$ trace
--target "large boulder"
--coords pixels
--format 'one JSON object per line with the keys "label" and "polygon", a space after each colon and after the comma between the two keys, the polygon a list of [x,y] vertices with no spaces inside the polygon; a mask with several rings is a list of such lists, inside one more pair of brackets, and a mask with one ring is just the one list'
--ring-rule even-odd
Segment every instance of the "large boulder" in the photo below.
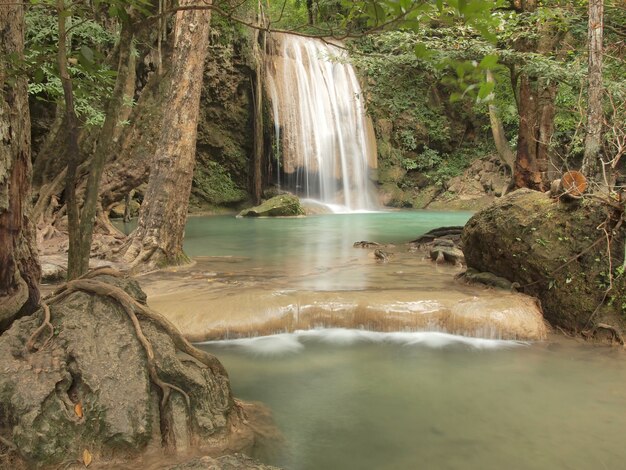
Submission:
{"label": "large boulder", "polygon": [[[505,196],[474,215],[464,227],[462,240],[467,266],[478,271],[490,272],[519,285],[518,290],[536,297],[541,301],[545,318],[554,326],[577,332],[595,332],[599,327],[604,329],[615,328],[616,337],[625,326],[626,310],[626,291],[623,272],[625,228],[620,222],[621,212],[611,205],[594,197],[568,203],[552,199],[545,193],[522,189]],[[617,233],[610,235],[615,228],[619,229]],[[608,244],[607,235],[612,238]]]}
{"label": "large boulder", "polygon": [[302,206],[301,206],[299,198],[291,194],[281,194],[270,199],[257,206],[241,211],[238,216],[241,217],[277,217],[298,216],[306,214]]}
{"label": "large boulder", "polygon": [[[35,348],[29,347],[29,340],[44,318],[43,311],[16,321],[0,338],[0,437],[15,444],[14,452],[31,467],[54,465],[74,459],[83,460],[84,452],[98,462],[137,457],[150,450],[160,449],[163,442],[179,451],[186,451],[193,446],[207,447],[212,455],[251,448],[254,435],[246,422],[246,410],[232,396],[228,377],[219,363],[212,367],[181,351],[171,335],[159,322],[137,314],[140,328],[153,349],[158,379],[171,385],[169,398],[162,404],[164,387],[157,385],[150,375],[146,350],[127,311],[112,297],[77,291],[50,306],[52,330],[44,329]],[[145,302],[145,296],[136,282],[112,276],[99,276],[100,286],[118,286],[139,302]]]}

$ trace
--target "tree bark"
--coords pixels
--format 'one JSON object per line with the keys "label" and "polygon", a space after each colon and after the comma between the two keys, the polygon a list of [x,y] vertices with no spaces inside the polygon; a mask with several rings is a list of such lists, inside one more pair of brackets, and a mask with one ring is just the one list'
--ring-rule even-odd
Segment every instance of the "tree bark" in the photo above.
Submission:
{"label": "tree bark", "polygon": [[603,91],[602,74],[603,52],[603,20],[604,0],[590,0],[588,10],[589,14],[588,25],[588,46],[589,50],[588,65],[588,96],[587,125],[582,169],[582,173],[589,179],[597,182],[601,180],[602,175],[601,160],[603,115],[602,103]]}
{"label": "tree bark", "polygon": [[34,230],[28,215],[32,171],[30,149],[30,118],[28,102],[26,77],[21,74],[11,74],[19,68],[10,62],[13,58],[19,61],[24,59],[24,9],[21,3],[0,3],[0,332],[4,331],[16,317],[33,312],[39,302],[39,292],[38,288],[40,271],[34,239]]}
{"label": "tree bark", "polygon": [[[265,44],[265,34],[258,29],[254,31],[253,48],[253,55],[255,67],[254,88],[253,96],[254,100],[254,150],[253,161],[252,184],[252,194],[256,205],[260,204],[262,193],[262,163],[264,151],[264,135],[263,130],[264,126],[263,117],[263,100],[264,64],[263,55],[265,51],[265,47],[261,48],[259,44],[261,40]],[[257,24],[260,26],[264,23],[263,18],[262,6],[259,1],[258,8],[258,17]]]}
{"label": "tree bark", "polygon": [[[208,49],[208,36],[211,13],[209,9],[180,11],[176,13],[170,82],[167,97],[168,108],[164,113],[158,147],[151,168],[147,191],[140,211],[138,227],[131,235],[125,248],[124,258],[136,268],[145,270],[166,265],[175,265],[189,261],[182,248],[183,238],[195,162],[195,148],[204,63]],[[182,7],[195,4],[193,0],[181,0],[178,5]]]}
{"label": "tree bark", "polygon": [[[517,92],[518,108],[520,120],[519,125],[517,150],[514,171],[514,185],[518,188],[524,187],[541,191],[549,190],[551,177],[552,154],[550,146],[554,131],[554,119],[556,112],[555,100],[558,89],[557,84],[541,77],[531,76],[526,73],[520,73],[516,78],[520,86]],[[538,40],[523,39],[516,45],[516,49],[525,52],[535,52],[541,54],[554,54],[557,47],[563,40],[563,33],[545,20],[537,24]],[[519,9],[524,12],[534,12],[537,8],[537,2],[533,0],[520,0]],[[558,54],[562,53],[565,48],[561,48]]]}

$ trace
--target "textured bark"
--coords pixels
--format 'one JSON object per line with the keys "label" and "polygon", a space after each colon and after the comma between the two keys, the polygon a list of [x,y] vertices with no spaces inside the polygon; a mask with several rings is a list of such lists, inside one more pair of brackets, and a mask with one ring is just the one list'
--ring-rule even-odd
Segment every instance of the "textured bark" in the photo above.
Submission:
{"label": "textured bark", "polygon": [[[170,82],[166,101],[169,107],[164,113],[157,151],[151,168],[147,191],[140,211],[138,227],[129,239],[124,256],[126,260],[144,269],[171,264],[180,264],[188,260],[182,249],[183,237],[195,161],[195,148],[204,63],[208,48],[208,36],[211,10],[187,10],[176,13]],[[181,0],[178,6],[183,7],[195,4],[192,0]]]}
{"label": "textured bark", "polygon": [[[541,191],[548,191],[552,177],[552,166],[550,145],[554,132],[554,119],[556,111],[555,102],[557,90],[557,84],[544,78],[521,73],[517,78],[519,89],[517,94],[519,115],[520,116],[517,151],[514,172],[514,185],[518,188],[524,187]],[[538,24],[538,39],[529,41],[525,39],[516,44],[516,49],[525,52],[534,52],[545,55],[554,54],[561,55],[564,51],[563,46],[558,50],[557,46],[562,42],[564,33],[556,29],[547,21],[543,21]],[[537,7],[536,1],[532,0],[520,1],[519,7],[522,12],[534,12]]]}
{"label": "textured bark", "polygon": [[601,163],[602,133],[603,118],[602,101],[603,92],[602,75],[603,51],[603,20],[604,0],[589,0],[588,39],[589,43],[588,74],[588,94],[587,127],[585,139],[585,145],[582,169],[583,174],[592,180],[600,181],[602,173]]}
{"label": "textured bark", "polygon": [[520,118],[517,153],[515,162],[514,181],[517,188],[525,187],[541,191],[548,190],[550,180],[548,173],[550,162],[550,144],[554,131],[555,101],[557,89],[556,84],[546,85],[540,80],[534,80],[524,74],[520,78]]}
{"label": "textured bark", "polygon": [[22,75],[12,75],[11,72],[18,69],[10,63],[11,58],[23,59],[24,10],[21,4],[0,4],[0,332],[4,330],[13,320],[22,314],[30,313],[39,302],[38,284],[40,272],[34,240],[32,225],[28,217],[31,178],[30,139],[30,117],[28,103],[26,78]]}

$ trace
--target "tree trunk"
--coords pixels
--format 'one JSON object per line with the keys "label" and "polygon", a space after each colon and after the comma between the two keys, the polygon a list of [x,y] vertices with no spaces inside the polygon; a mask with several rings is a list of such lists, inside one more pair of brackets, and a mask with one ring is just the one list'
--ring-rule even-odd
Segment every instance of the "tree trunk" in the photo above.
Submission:
{"label": "tree trunk", "polygon": [[[176,13],[170,82],[166,101],[169,107],[165,110],[159,142],[150,173],[147,191],[140,211],[138,227],[128,240],[124,258],[143,270],[166,265],[186,263],[188,259],[182,249],[183,238],[193,174],[197,128],[204,64],[208,48],[208,36],[211,12],[207,10],[187,10]],[[181,0],[178,5],[182,7],[194,4],[194,0]]]}
{"label": "tree trunk", "polygon": [[[497,151],[501,161],[507,165],[512,172],[515,167],[515,155],[506,137],[502,123],[499,117],[497,108],[493,103],[489,103],[488,109],[492,133]],[[487,70],[486,74],[487,82],[495,83],[493,75],[491,71]]]}
{"label": "tree trunk", "polygon": [[582,173],[590,179],[597,182],[601,180],[602,175],[601,160],[603,114],[602,103],[603,90],[602,77],[603,47],[603,14],[604,4],[603,0],[589,0],[588,37],[589,47],[588,68],[588,97],[587,124],[584,153],[582,168]]}
{"label": "tree trunk", "polygon": [[[519,125],[517,151],[514,172],[514,185],[518,188],[524,187],[541,191],[549,190],[553,163],[550,146],[554,131],[554,119],[556,111],[555,101],[557,92],[557,84],[541,77],[531,76],[526,73],[521,73],[514,78],[520,84],[517,92],[518,108],[520,120]],[[534,52],[545,55],[554,54],[557,47],[562,42],[564,33],[556,28],[547,20],[538,20],[537,28],[538,40],[521,39],[515,48],[523,52]],[[521,0],[519,6],[521,11],[528,12],[535,12],[537,8],[536,0]],[[562,48],[556,51],[560,56],[566,49]]]}
{"label": "tree trunk", "polygon": [[65,182],[65,192],[68,221],[69,248],[68,255],[68,279],[72,279],[81,275],[80,268],[81,251],[80,246],[80,229],[79,225],[80,219],[79,208],[76,194],[77,172],[80,161],[80,151],[78,141],[79,129],[74,104],[73,84],[68,70],[67,51],[67,30],[66,26],[67,12],[64,0],[57,0],[56,4],[57,12],[57,21],[59,34],[58,45],[57,63],[64,96],[65,106],[66,141],[65,147],[67,167]]}
{"label": "tree trunk", "polygon": [[73,279],[82,275],[88,271],[92,239],[98,205],[98,198],[100,182],[106,159],[111,155],[115,142],[115,136],[119,131],[120,119],[125,113],[124,98],[131,66],[135,66],[132,56],[133,24],[129,21],[125,21],[121,29],[118,71],[113,92],[106,109],[105,119],[90,166],[83,206],[80,216],[80,226],[78,244],[78,255],[74,258],[71,251],[72,242],[71,238],[72,234],[70,230],[70,252],[68,262],[68,279]]}
{"label": "tree trunk", "polygon": [[40,271],[34,239],[34,231],[27,214],[30,204],[30,187],[32,174],[30,148],[30,118],[28,102],[26,77],[20,74],[11,76],[11,72],[19,69],[9,61],[11,57],[23,60],[24,42],[24,9],[21,3],[0,3],[0,332],[4,331],[14,319],[21,315],[31,313],[39,303],[39,292],[38,288]]}
{"label": "tree trunk", "polygon": [[[261,204],[262,188],[262,163],[264,150],[263,127],[264,129],[263,116],[263,85],[264,79],[263,75],[264,65],[263,55],[266,47],[260,48],[260,41],[265,42],[265,34],[256,29],[254,33],[253,46],[253,55],[255,67],[255,73],[253,90],[254,108],[254,150],[253,161],[252,184],[252,194],[256,205]],[[264,23],[263,18],[262,6],[259,1],[258,10],[259,8],[257,25],[261,26]]]}
{"label": "tree trunk", "polygon": [[162,123],[164,111],[167,105],[165,98],[167,92],[165,84],[168,79],[167,72],[159,74],[153,74],[142,91],[137,104],[133,110],[130,118],[131,124],[124,128],[114,153],[114,159],[106,163],[103,174],[100,191],[100,197],[103,210],[107,214],[112,206],[123,200],[130,191],[136,188],[148,179],[150,165],[159,143],[160,126],[154,123]]}

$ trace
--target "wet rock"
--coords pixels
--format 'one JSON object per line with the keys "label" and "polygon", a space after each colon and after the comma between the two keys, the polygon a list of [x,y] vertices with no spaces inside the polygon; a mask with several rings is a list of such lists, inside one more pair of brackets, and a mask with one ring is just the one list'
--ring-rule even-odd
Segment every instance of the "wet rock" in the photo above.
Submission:
{"label": "wet rock", "polygon": [[376,249],[374,252],[374,256],[377,262],[386,263],[389,261],[390,254],[380,249]]}
{"label": "wet rock", "polygon": [[463,226],[448,226],[446,227],[442,227],[431,230],[430,231],[411,241],[410,243],[418,245],[423,244],[431,243],[436,239],[448,239],[452,240],[456,243],[460,241],[461,235],[463,230]]}
{"label": "wet rock", "polygon": [[475,297],[462,300],[451,307],[450,314],[444,321],[446,332],[484,338],[500,338],[526,340],[544,340],[547,336],[548,329],[545,323],[539,303],[533,297],[517,294],[512,294],[501,298],[483,299]]}
{"label": "wet rock", "polygon": [[457,278],[471,283],[476,283],[491,287],[512,291],[516,290],[519,285],[518,283],[514,283],[503,277],[497,276],[490,272],[479,272],[469,267],[466,271],[457,276]]}
{"label": "wet rock", "polygon": [[432,260],[438,263],[448,263],[456,265],[460,265],[464,264],[465,260],[463,252],[459,249],[455,247],[441,246],[434,246],[430,251],[429,255]]}
{"label": "wet rock", "polygon": [[244,210],[239,213],[238,217],[279,217],[304,215],[305,211],[301,205],[298,197],[290,194],[281,194],[283,195],[276,196],[262,203],[261,205]]}
{"label": "wet rock", "polygon": [[358,241],[353,244],[353,247],[358,248],[366,248],[379,247],[382,245],[376,242],[364,241]]}
{"label": "wet rock", "polygon": [[[548,194],[524,189],[510,193],[473,216],[465,227],[462,238],[464,251],[468,267],[480,272],[490,272],[513,283],[518,283],[520,291],[536,297],[541,301],[546,319],[553,325],[572,331],[592,329],[594,324],[599,322],[623,329],[626,325],[623,307],[626,303],[626,276],[621,275],[616,269],[624,260],[624,242],[626,235],[625,225],[621,223],[608,246],[604,230],[616,227],[621,216],[615,209],[599,200],[589,198],[580,203],[565,203],[551,199]],[[612,279],[612,289],[608,292],[610,274]]]}
{"label": "wet rock", "polygon": [[[155,322],[138,314],[140,326],[153,348],[159,378],[185,391],[189,398],[189,406],[181,393],[173,389],[165,407],[161,409],[159,388],[151,381],[145,352],[130,317],[116,300],[84,292],[75,292],[50,307],[53,332],[43,331],[40,344],[50,335],[47,344],[31,352],[26,345],[33,332],[42,324],[43,311],[16,321],[0,338],[0,433],[15,444],[19,455],[33,466],[54,465],[73,459],[81,459],[86,448],[97,462],[136,457],[151,448],[159,448],[164,438],[172,442],[177,450],[186,450],[194,441],[216,453],[250,448],[255,438],[245,423],[245,413],[232,397],[228,378],[223,370],[215,370],[177,350],[171,337]],[[98,280],[121,288],[142,304],[147,299],[136,282],[110,276],[98,276]]]}
{"label": "wet rock", "polygon": [[265,465],[243,454],[233,454],[215,458],[205,456],[197,458],[188,462],[167,467],[166,470],[278,470],[278,467]]}
{"label": "wet rock", "polygon": [[67,273],[66,269],[62,266],[56,264],[50,263],[42,263],[41,267],[42,271],[42,276],[41,278],[42,282],[56,282],[64,280],[66,277]]}

